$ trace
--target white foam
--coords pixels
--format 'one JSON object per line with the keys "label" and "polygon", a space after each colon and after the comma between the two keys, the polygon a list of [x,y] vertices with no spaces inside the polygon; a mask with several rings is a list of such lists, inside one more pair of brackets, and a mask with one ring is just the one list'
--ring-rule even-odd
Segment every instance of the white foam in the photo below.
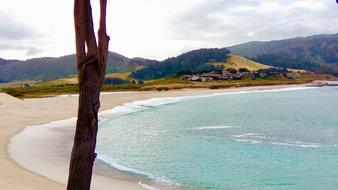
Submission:
{"label": "white foam", "polygon": [[135,169],[127,167],[123,165],[119,164],[111,159],[102,155],[98,154],[97,159],[98,159],[106,163],[113,168],[119,171],[125,172],[139,176],[144,177],[149,180],[154,180],[154,181],[162,184],[171,185],[175,185],[177,186],[178,184],[173,182],[169,180],[164,177],[157,177],[149,173]]}
{"label": "white foam", "polygon": [[321,147],[321,145],[316,143],[308,143],[292,142],[288,143],[280,142],[272,142],[271,144],[279,145],[284,146],[296,147],[307,148],[317,148]]}
{"label": "white foam", "polygon": [[316,143],[307,143],[289,142],[269,142],[253,139],[248,139],[242,138],[240,139],[234,138],[235,141],[240,142],[248,142],[254,144],[264,143],[269,144],[281,146],[297,147],[304,148],[317,148],[321,147],[321,145]]}
{"label": "white foam", "polygon": [[273,89],[257,90],[240,91],[236,92],[225,92],[217,93],[213,94],[216,96],[223,95],[230,95],[243,94],[254,93],[271,92],[276,92],[291,91],[306,90],[311,89],[315,89],[319,87],[307,87],[303,86],[305,87],[290,87],[277,89]]}
{"label": "white foam", "polygon": [[187,97],[171,97],[167,98],[154,98],[146,100],[136,101],[135,101],[131,103],[126,103],[119,106],[117,106],[109,110],[104,111],[100,112],[99,116],[102,117],[106,117],[118,115],[122,115],[144,110],[160,106],[164,105],[171,104],[178,102],[182,100]]}
{"label": "white foam", "polygon": [[303,86],[305,87],[290,87],[278,89],[264,90],[258,90],[258,92],[274,92],[289,91],[293,91],[304,90],[315,89],[320,87],[307,87]]}
{"label": "white foam", "polygon": [[263,142],[259,140],[245,139],[235,139],[237,138],[233,139],[238,142],[249,142],[253,144],[259,144]]}
{"label": "white foam", "polygon": [[147,136],[155,136],[161,133],[164,133],[168,131],[166,130],[156,130],[154,131],[141,131],[140,133]]}
{"label": "white foam", "polygon": [[130,104],[132,105],[134,104],[148,107],[155,107],[163,105],[175,103],[187,98],[188,97],[167,97],[165,98],[153,98],[146,100],[136,101],[133,103]]}
{"label": "white foam", "polygon": [[216,129],[225,129],[232,128],[232,126],[206,126],[204,127],[199,127],[195,129],[200,130]]}
{"label": "white foam", "polygon": [[241,138],[251,136],[258,136],[262,134],[254,133],[244,133],[246,134],[234,135],[232,136],[236,138]]}
{"label": "white foam", "polygon": [[142,106],[137,107],[129,106],[126,104],[124,105],[117,106],[109,110],[103,111],[99,113],[99,117],[106,117],[118,115],[122,115],[135,112],[138,111],[146,109],[141,107]]}
{"label": "white foam", "polygon": [[308,143],[297,141],[284,141],[286,142],[278,141],[271,141],[272,138],[267,137],[261,134],[253,133],[244,133],[246,134],[234,135],[232,136],[234,137],[233,139],[238,142],[249,142],[253,144],[262,143],[275,145],[284,146],[296,147],[307,148],[316,148],[321,147],[321,145],[316,143]]}

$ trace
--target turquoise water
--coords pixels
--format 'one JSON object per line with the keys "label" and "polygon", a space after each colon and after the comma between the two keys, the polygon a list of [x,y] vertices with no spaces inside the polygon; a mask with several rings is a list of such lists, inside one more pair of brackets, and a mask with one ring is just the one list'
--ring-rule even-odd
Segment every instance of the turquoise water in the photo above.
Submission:
{"label": "turquoise water", "polygon": [[155,99],[128,104],[116,108],[101,121],[97,151],[100,158],[114,167],[135,176],[164,183],[177,184],[191,189],[214,190],[222,189],[227,190],[333,190],[338,189],[338,88],[311,88],[253,92],[232,93],[198,97]]}

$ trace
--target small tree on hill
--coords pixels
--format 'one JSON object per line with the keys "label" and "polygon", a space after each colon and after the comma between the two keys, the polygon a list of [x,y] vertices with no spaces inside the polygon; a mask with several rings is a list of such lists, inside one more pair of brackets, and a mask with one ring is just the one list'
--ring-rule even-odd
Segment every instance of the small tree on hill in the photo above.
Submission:
{"label": "small tree on hill", "polygon": [[227,68],[226,71],[230,72],[228,73],[236,74],[237,72],[237,70],[233,68]]}
{"label": "small tree on hill", "polygon": [[238,71],[241,73],[250,72],[247,68],[240,68]]}

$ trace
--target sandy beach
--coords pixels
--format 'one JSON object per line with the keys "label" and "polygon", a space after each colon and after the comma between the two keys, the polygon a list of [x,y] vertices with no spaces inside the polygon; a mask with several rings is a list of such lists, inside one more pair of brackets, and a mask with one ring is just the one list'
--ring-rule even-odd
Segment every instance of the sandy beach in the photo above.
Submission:
{"label": "sandy beach", "polygon": [[[54,121],[63,120],[76,117],[78,96],[74,95],[68,96],[60,96],[44,98],[30,99],[19,100],[8,95],[0,93],[0,144],[1,148],[0,157],[0,189],[8,190],[35,189],[65,189],[65,183],[67,178],[68,162],[70,153],[71,145],[67,144],[60,144],[60,142],[67,142],[73,138],[74,128],[68,128],[62,132],[58,133],[59,129],[53,128],[46,130],[42,128],[40,132],[46,137],[50,137],[46,147],[35,146],[35,141],[42,140],[46,143],[46,139],[36,139],[32,141],[24,146],[8,146],[12,137],[21,139],[30,138],[35,135],[26,130],[24,135],[19,133],[27,126],[32,126],[45,124]],[[280,86],[273,86],[253,87],[237,88],[221,90],[203,90],[199,89],[161,92],[137,92],[115,93],[103,93],[101,96],[101,111],[110,109],[121,104],[130,102],[158,97],[166,97],[189,96],[226,92],[256,90],[274,89],[305,86],[306,85],[284,85]],[[146,189],[144,185],[140,184],[136,181],[127,179],[108,177],[102,176],[98,168],[94,173],[92,185],[92,189],[110,189],[131,190]],[[30,152],[38,153],[42,151],[45,154],[43,158],[24,158]],[[11,159],[11,157],[18,157],[25,168],[21,166]],[[52,166],[50,163],[56,163]],[[8,148],[11,155],[8,152]]]}

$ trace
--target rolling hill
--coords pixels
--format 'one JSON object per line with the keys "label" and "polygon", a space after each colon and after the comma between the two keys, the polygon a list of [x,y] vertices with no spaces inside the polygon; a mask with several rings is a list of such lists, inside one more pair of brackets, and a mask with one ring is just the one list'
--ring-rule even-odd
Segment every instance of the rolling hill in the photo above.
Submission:
{"label": "rolling hill", "polygon": [[[111,52],[109,53],[107,70],[107,77],[113,78],[115,77],[128,79],[130,74],[135,78],[142,79],[155,79],[174,75],[181,71],[188,70],[192,70],[192,71],[212,69],[213,66],[206,64],[211,61],[216,62],[225,60],[230,51],[224,48],[220,49],[214,49],[201,49],[188,52],[175,57],[169,58],[163,61],[158,61],[141,58],[133,58],[131,59],[116,53]],[[47,57],[31,59],[24,61],[11,61],[3,60],[4,64],[0,64],[0,82],[7,82],[27,80],[46,81],[50,81],[54,84],[72,83],[76,83],[76,71],[75,54],[56,58]]]}
{"label": "rolling hill", "polygon": [[147,80],[152,79],[157,79],[165,77],[173,76],[180,73],[191,72],[205,72],[220,69],[207,63],[214,62],[221,62],[225,60],[231,53],[228,49],[224,48],[220,49],[216,48],[212,48],[210,49],[200,49],[191,51],[180,55],[176,57],[169,58],[163,61],[148,65],[142,69],[132,72],[131,76],[137,79]]}
{"label": "rolling hill", "polygon": [[[338,34],[320,35],[300,38],[263,42],[256,41],[220,49],[201,49],[188,52],[175,57],[169,58],[163,61],[150,60],[141,58],[129,58],[113,52],[109,52],[107,73],[131,73],[132,77],[140,79],[155,79],[174,75],[180,72],[190,71],[195,72],[215,69],[212,65],[222,65],[235,68],[244,67],[254,70],[265,65],[297,69],[302,69],[322,73],[329,73],[338,76]],[[74,77],[76,74],[75,54],[55,58],[49,57],[31,59],[23,61],[19,60],[10,60],[0,59],[0,83],[25,80],[46,81]],[[226,59],[231,52],[234,54],[227,60],[227,64],[224,64]],[[211,65],[205,64],[212,62],[216,64]]]}
{"label": "rolling hill", "polygon": [[[5,82],[25,80],[37,80],[44,81],[51,80],[68,77],[76,74],[76,59],[74,54],[70,55],[55,58],[49,57],[31,59],[24,61],[11,61],[0,59],[0,82]],[[112,73],[131,72],[138,68],[142,67],[155,62],[156,61],[144,59],[139,58],[131,59],[116,53],[110,52],[109,53],[107,71],[107,73]]]}
{"label": "rolling hill", "polygon": [[273,66],[285,67],[297,69],[305,69],[317,72],[328,73],[338,75],[338,34],[334,34],[330,35],[319,35],[307,37],[302,37],[283,40],[264,42],[255,41],[230,47],[227,48],[235,54],[247,57],[255,61],[265,64]]}

